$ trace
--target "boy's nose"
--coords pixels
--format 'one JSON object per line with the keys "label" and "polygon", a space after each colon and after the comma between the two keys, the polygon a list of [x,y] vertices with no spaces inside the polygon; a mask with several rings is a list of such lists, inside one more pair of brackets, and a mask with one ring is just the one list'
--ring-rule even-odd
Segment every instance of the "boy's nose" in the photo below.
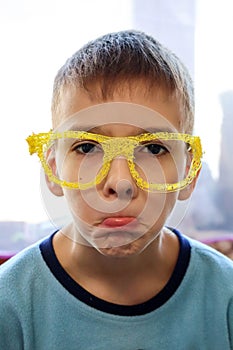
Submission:
{"label": "boy's nose", "polygon": [[105,181],[103,189],[104,195],[108,197],[113,197],[121,199],[130,199],[136,196],[138,189],[137,185],[132,177],[129,169],[128,164],[126,159],[122,157],[118,157],[113,159],[111,163],[110,169]]}

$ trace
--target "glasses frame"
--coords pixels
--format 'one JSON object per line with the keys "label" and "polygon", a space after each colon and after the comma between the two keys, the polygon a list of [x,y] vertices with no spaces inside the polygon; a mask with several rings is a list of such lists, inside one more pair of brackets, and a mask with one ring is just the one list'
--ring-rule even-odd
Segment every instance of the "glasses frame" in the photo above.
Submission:
{"label": "glasses frame", "polygon": [[[29,151],[31,155],[35,153],[37,154],[41,162],[43,168],[49,180],[63,187],[84,190],[100,183],[107,176],[113,159],[118,156],[124,156],[127,160],[130,172],[138,187],[146,191],[167,192],[174,192],[182,189],[192,183],[202,165],[201,160],[203,154],[202,150],[201,141],[198,136],[193,136],[189,134],[168,132],[144,133],[136,136],[118,137],[113,137],[82,131],[71,131],[57,132],[50,131],[46,133],[32,134],[26,140],[29,146]],[[176,183],[156,184],[150,184],[141,178],[135,167],[134,160],[134,149],[141,144],[141,142],[151,141],[156,139],[163,140],[180,140],[190,145],[190,149],[187,150],[192,153],[192,159],[187,177],[184,179]],[[72,138],[80,140],[91,140],[100,143],[104,151],[103,165],[100,171],[94,179],[94,180],[84,184],[62,180],[55,176],[51,168],[47,163],[44,155],[48,149],[55,141],[63,138]]]}

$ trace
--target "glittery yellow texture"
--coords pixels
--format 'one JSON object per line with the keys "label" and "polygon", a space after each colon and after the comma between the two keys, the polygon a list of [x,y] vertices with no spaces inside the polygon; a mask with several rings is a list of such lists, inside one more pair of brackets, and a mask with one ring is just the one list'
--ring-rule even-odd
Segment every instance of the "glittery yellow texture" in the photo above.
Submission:
{"label": "glittery yellow texture", "polygon": [[[184,188],[192,182],[201,166],[202,149],[201,142],[199,137],[181,133],[160,132],[156,133],[145,133],[137,136],[119,137],[112,137],[81,131],[68,131],[57,133],[51,132],[45,133],[33,134],[27,138],[30,154],[37,153],[45,172],[50,180],[64,187],[84,190],[100,183],[107,175],[110,168],[111,162],[115,157],[122,156],[126,158],[129,166],[130,172],[136,183],[139,188],[149,191],[168,192],[173,192]],[[186,178],[174,184],[169,183],[163,184],[149,183],[141,178],[135,167],[134,160],[134,148],[138,146],[143,142],[157,140],[179,140],[183,141],[189,145],[192,153],[192,160],[189,172]],[[45,155],[48,148],[52,145],[54,141],[62,138],[71,138],[81,140],[90,140],[100,143],[104,151],[103,165],[100,171],[93,181],[83,184],[75,182],[69,182],[61,180],[54,175],[51,168],[46,161]]]}

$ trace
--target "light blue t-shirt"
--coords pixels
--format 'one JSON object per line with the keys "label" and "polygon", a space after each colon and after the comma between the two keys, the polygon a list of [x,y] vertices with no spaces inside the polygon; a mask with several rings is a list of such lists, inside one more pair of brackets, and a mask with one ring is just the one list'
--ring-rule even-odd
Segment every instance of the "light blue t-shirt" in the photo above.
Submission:
{"label": "light blue t-shirt", "polygon": [[98,350],[204,350],[224,350],[233,349],[233,264],[230,260],[211,248],[188,238],[175,231],[179,239],[180,245],[180,252],[176,266],[170,279],[162,291],[153,298],[142,304],[131,306],[123,306],[110,303],[95,297],[86,291],[73,280],[60,265],[55,255],[52,244],[52,236],[22,252],[0,267],[0,350],[7,350]]}

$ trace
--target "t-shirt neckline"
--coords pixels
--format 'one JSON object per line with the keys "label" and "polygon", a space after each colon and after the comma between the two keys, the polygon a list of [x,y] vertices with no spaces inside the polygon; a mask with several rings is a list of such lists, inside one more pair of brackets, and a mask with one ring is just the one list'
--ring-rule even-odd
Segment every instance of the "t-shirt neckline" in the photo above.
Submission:
{"label": "t-shirt neckline", "polygon": [[179,231],[175,229],[171,229],[178,237],[180,248],[178,258],[173,272],[167,283],[161,291],[149,300],[143,303],[129,306],[127,305],[120,305],[108,302],[97,297],[90,293],[75,281],[72,278],[61,265],[57,258],[54,250],[52,241],[56,232],[46,239],[40,244],[40,251],[45,262],[54,276],[66,290],[79,300],[84,303],[100,311],[111,314],[122,316],[135,316],[144,315],[157,309],[167,302],[174,294],[180,285],[183,279],[190,261],[191,248],[188,239],[181,235]]}

